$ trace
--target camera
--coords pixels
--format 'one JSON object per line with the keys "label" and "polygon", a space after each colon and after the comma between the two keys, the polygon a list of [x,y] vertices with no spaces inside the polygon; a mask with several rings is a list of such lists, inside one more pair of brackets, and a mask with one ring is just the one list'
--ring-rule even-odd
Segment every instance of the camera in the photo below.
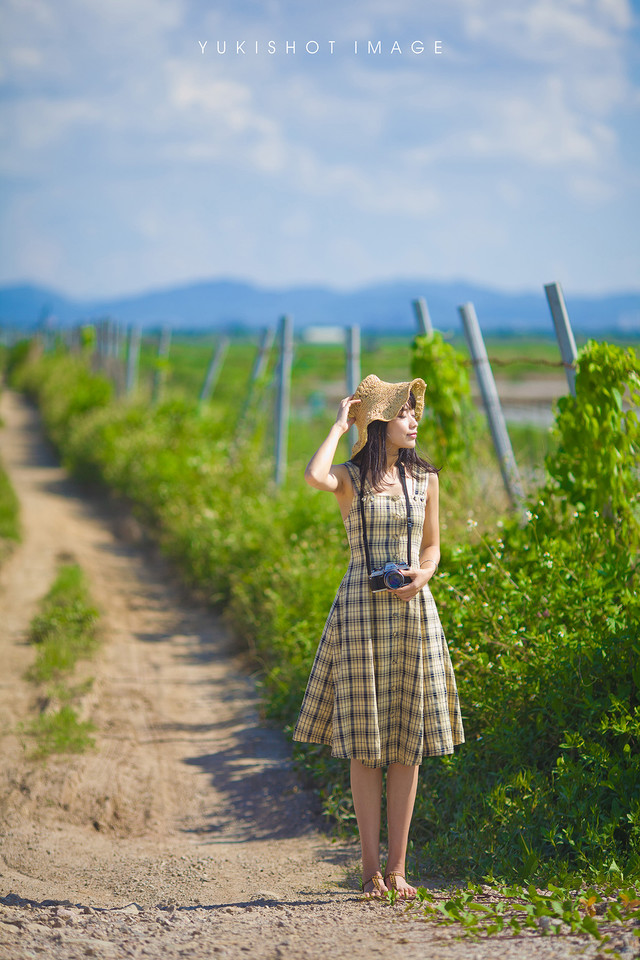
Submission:
{"label": "camera", "polygon": [[411,583],[411,578],[403,575],[402,570],[410,568],[408,564],[403,562],[397,563],[388,561],[382,569],[374,571],[370,574],[369,579],[371,589],[374,593],[384,591],[388,589],[396,589],[406,584]]}

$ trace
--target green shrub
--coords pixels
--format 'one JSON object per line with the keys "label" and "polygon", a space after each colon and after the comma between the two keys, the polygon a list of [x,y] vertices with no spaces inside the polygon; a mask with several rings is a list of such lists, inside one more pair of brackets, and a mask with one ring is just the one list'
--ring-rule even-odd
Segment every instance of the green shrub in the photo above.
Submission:
{"label": "green shrub", "polygon": [[558,450],[547,458],[547,468],[550,478],[547,488],[548,494],[562,493],[565,513],[578,510],[587,516],[602,515],[608,520],[607,539],[636,548],[640,542],[640,359],[632,348],[625,349],[611,344],[590,341],[580,353],[576,377],[576,397],[567,396],[559,399],[555,430]]}
{"label": "green shrub", "polygon": [[420,427],[420,439],[437,463],[444,464],[451,470],[457,470],[469,460],[480,425],[480,420],[472,401],[468,367],[464,356],[445,340],[440,332],[435,331],[428,336],[419,336],[415,338],[412,349],[411,364],[411,377],[421,377],[427,384],[425,399],[425,414]]}
{"label": "green shrub", "polygon": [[[24,391],[39,402],[50,437],[59,449],[63,452],[67,435],[75,420],[98,407],[104,407],[112,400],[114,386],[104,377],[89,371],[85,356],[69,354],[60,349],[51,353],[34,356],[35,351],[27,352],[26,361],[16,366],[11,375],[11,384]],[[73,389],[68,388],[73,384]]]}

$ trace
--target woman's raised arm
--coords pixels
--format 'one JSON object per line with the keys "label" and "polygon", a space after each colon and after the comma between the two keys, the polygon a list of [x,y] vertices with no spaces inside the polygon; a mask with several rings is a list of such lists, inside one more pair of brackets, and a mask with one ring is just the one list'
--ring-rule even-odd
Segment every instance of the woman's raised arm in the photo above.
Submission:
{"label": "woman's raised arm", "polygon": [[311,486],[317,489],[324,490],[338,494],[344,489],[345,482],[348,478],[348,471],[341,465],[334,465],[333,461],[340,438],[347,432],[354,422],[354,418],[350,414],[351,405],[362,402],[349,397],[341,401],[336,419],[326,438],[312,457],[305,470],[305,480]]}

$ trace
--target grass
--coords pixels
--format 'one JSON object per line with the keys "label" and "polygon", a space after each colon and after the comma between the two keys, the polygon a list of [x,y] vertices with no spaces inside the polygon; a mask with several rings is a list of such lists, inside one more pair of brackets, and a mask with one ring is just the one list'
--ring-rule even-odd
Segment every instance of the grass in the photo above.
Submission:
{"label": "grass", "polygon": [[55,753],[82,753],[94,746],[95,742],[91,735],[95,728],[91,721],[81,721],[75,709],[67,703],[54,712],[49,714],[43,713],[34,720],[25,731],[35,739],[36,745],[30,755],[35,759],[44,758]]}
{"label": "grass", "polygon": [[19,542],[21,538],[19,508],[19,502],[10,480],[1,462],[0,463],[0,563],[4,560],[15,544]]}
{"label": "grass", "polygon": [[79,753],[94,745],[90,732],[95,728],[90,722],[80,720],[73,703],[90,688],[92,680],[70,687],[69,680],[79,660],[89,658],[98,646],[97,630],[98,612],[92,604],[84,573],[76,563],[62,563],[53,584],[41,603],[40,612],[32,619],[28,640],[37,647],[36,659],[27,672],[27,679],[38,685],[50,684],[44,699],[47,704],[60,704],[53,709],[47,709],[23,728],[23,732],[34,739],[36,744],[32,752],[33,757],[42,758],[54,753]]}
{"label": "grass", "polygon": [[32,620],[29,636],[30,642],[37,646],[36,660],[28,672],[28,678],[34,682],[39,683],[57,679],[73,671],[78,660],[90,656],[97,644],[96,631],[97,611],[91,604],[88,590],[83,572],[77,564],[62,564],[53,584],[43,601],[41,612]]}
{"label": "grass", "polygon": [[[553,884],[545,891],[538,890],[534,885],[482,885],[469,883],[466,888],[432,894],[424,888],[419,888],[416,900],[407,905],[406,911],[440,925],[456,925],[461,928],[464,935],[476,939],[504,933],[517,937],[525,928],[544,935],[579,934],[592,936],[605,945],[624,925],[636,927],[640,918],[640,902],[634,889],[606,884],[600,890],[593,887],[581,890],[566,888]],[[398,902],[397,895],[388,894],[390,903]],[[621,955],[607,948],[606,953]]]}

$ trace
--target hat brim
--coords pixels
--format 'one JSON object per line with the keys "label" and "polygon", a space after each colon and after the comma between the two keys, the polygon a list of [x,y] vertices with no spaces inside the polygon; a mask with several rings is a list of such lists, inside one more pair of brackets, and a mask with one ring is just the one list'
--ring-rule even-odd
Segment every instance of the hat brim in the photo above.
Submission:
{"label": "hat brim", "polygon": [[412,391],[416,399],[415,413],[418,420],[422,417],[424,409],[424,397],[427,384],[420,378],[416,378],[411,381],[398,383],[386,383],[374,375],[370,375],[360,383],[354,394],[354,398],[362,400],[354,409],[355,424],[358,430],[358,438],[351,451],[351,457],[356,456],[366,445],[368,437],[368,424],[376,420],[387,422],[394,419],[409,399]]}

